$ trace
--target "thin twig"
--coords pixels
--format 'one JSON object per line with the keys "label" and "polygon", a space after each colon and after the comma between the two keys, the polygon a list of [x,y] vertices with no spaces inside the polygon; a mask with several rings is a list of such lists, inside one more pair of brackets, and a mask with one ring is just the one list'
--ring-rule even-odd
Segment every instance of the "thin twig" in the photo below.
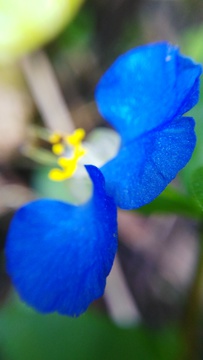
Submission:
{"label": "thin twig", "polygon": [[128,326],[134,324],[140,320],[140,315],[134,300],[127,285],[124,275],[122,271],[118,257],[116,255],[112,270],[110,274],[107,279],[107,284],[104,298],[106,302],[108,310],[113,320],[119,325],[124,326]]}
{"label": "thin twig", "polygon": [[73,131],[75,127],[66,103],[65,102],[52,67],[48,58],[44,52],[40,51],[27,56],[23,58],[22,63],[22,67],[23,71],[28,83],[35,102],[45,124],[50,130],[54,131],[58,131],[66,133]]}

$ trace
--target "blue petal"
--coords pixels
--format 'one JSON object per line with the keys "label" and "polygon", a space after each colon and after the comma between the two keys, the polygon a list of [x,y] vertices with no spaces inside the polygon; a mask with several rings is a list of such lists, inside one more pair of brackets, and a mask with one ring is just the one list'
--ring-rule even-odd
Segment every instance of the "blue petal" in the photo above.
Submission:
{"label": "blue petal", "polygon": [[192,118],[186,117],[179,117],[174,120],[157,131],[153,131],[146,136],[141,137],[125,146],[121,147],[120,151],[116,157],[101,168],[101,170],[105,177],[108,193],[113,196],[115,201],[118,206],[124,209],[131,209],[138,208],[150,202],[161,193],[176,175],[179,170],[184,167],[189,160],[195,147],[196,139],[194,131],[194,122]]}
{"label": "blue petal", "polygon": [[143,134],[164,124],[181,115],[195,105],[198,99],[199,93],[199,77],[202,71],[201,66],[195,63],[190,59],[181,55],[177,47],[165,42],[162,42],[139,47],[129,51],[118,58],[103,76],[98,84],[95,95],[99,111],[110,124],[117,129],[125,143],[134,139]]}
{"label": "blue petal", "polygon": [[112,199],[106,195],[104,179],[100,171],[95,166],[86,166],[87,170],[94,184],[94,192],[90,201],[81,206],[75,206],[59,201],[45,199],[34,201],[22,207],[15,215],[11,224],[6,246],[7,270],[12,279],[14,284],[22,299],[30,305],[42,312],[46,313],[55,311],[72,316],[77,316],[86,310],[90,303],[101,296],[104,291],[107,276],[111,269],[117,247],[116,207]]}

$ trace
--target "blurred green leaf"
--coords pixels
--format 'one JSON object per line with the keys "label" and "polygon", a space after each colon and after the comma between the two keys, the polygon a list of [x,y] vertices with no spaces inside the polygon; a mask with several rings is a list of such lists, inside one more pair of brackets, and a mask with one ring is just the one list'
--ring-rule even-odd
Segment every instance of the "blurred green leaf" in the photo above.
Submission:
{"label": "blurred green leaf", "polygon": [[202,217],[202,213],[194,199],[185,194],[179,192],[170,186],[168,186],[161,194],[161,195],[152,202],[140,208],[139,211],[147,215],[154,213],[159,213],[166,214],[173,213],[198,219]]}
{"label": "blurred green leaf", "polygon": [[[180,173],[180,175],[185,185],[189,190],[191,175],[198,167],[203,166],[203,128],[202,124],[203,118],[203,84],[201,80],[200,85],[200,98],[198,104],[186,115],[191,116],[195,119],[196,125],[195,130],[197,138],[196,148],[195,149],[191,159],[187,165]],[[181,46],[181,52],[201,63],[203,62],[203,48],[202,44],[203,30],[203,26],[197,26],[188,29],[183,33],[181,37],[179,42]]]}
{"label": "blurred green leaf", "polygon": [[95,24],[95,18],[90,8],[84,7],[83,9],[71,23],[70,25],[66,26],[62,33],[58,36],[54,45],[54,52],[66,51],[66,50],[70,52],[71,48],[79,47],[89,46],[94,34]]}
{"label": "blurred green leaf", "polygon": [[157,331],[148,329],[141,325],[140,326],[128,329],[119,328],[104,316],[98,314],[90,311],[78,318],[70,318],[56,314],[50,315],[42,315],[37,313],[16,302],[12,302],[0,311],[0,344],[2,349],[6,356],[6,360],[54,360],[58,359],[63,360],[121,360],[125,359],[132,360],[136,359],[143,360],[174,360],[179,352],[181,345],[177,330],[174,328],[168,328]]}
{"label": "blurred green leaf", "polygon": [[200,207],[203,209],[203,167],[200,167],[192,174],[191,179],[191,190]]}
{"label": "blurred green leaf", "polygon": [[188,55],[188,56],[192,57],[197,61],[202,63],[203,61],[203,48],[202,44],[203,34],[203,26],[201,25],[197,25],[199,26],[194,26],[186,29],[186,30],[182,35],[180,41],[181,45],[181,49],[183,53]]}
{"label": "blurred green leaf", "polygon": [[180,175],[185,184],[188,189],[190,185],[190,181],[192,173],[199,167],[203,166],[203,125],[202,127],[203,121],[203,83],[201,83],[200,94],[200,99],[197,105],[186,115],[191,116],[195,119],[196,125],[195,130],[197,138],[197,141],[195,149],[191,159],[184,169],[180,172]]}

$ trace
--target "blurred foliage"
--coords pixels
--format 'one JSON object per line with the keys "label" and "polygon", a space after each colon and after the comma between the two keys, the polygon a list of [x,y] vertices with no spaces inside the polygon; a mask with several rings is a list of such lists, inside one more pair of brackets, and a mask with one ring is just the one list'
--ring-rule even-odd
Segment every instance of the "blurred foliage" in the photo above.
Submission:
{"label": "blurred foliage", "polygon": [[74,21],[73,21],[68,25],[67,23],[65,28],[61,34],[60,33],[53,45],[52,42],[51,50],[56,56],[62,53],[67,51],[71,51],[71,49],[82,48],[88,48],[93,40],[93,37],[96,25],[95,20],[93,9],[84,7],[83,11],[80,11]]}
{"label": "blurred foliage", "polygon": [[153,213],[166,214],[174,213],[186,216],[192,218],[197,219],[201,219],[202,215],[202,211],[199,208],[197,203],[193,197],[182,193],[170,186],[168,186],[161,194],[161,195],[152,202],[140,208],[139,211],[144,214],[148,215]]}
{"label": "blurred foliage", "polygon": [[[188,115],[193,117],[195,120],[196,124],[195,128],[197,139],[196,146],[193,154],[191,159],[187,165],[181,172],[181,177],[185,184],[189,191],[189,188],[192,174],[198,167],[203,166],[203,129],[202,125],[203,113],[203,84],[201,81],[200,94],[200,98],[198,103],[193,110],[189,112]],[[203,61],[203,51],[202,49],[202,55],[201,53],[200,57]]]}
{"label": "blurred foliage", "polygon": [[151,330],[139,324],[136,328],[124,329],[119,328],[106,318],[94,312],[89,311],[79,318],[73,319],[57,315],[40,315],[16,301],[14,301],[0,311],[0,337],[1,351],[4,360],[54,360],[56,359],[65,360],[69,359],[74,360],[98,360],[135,359],[144,360],[148,359],[153,360],[172,360],[177,356],[181,348],[180,339],[178,334],[178,330],[172,327],[158,331]]}
{"label": "blurred foliage", "polygon": [[202,210],[203,208],[203,167],[201,167],[199,168],[193,172],[191,179],[191,190],[193,194],[201,208]]}

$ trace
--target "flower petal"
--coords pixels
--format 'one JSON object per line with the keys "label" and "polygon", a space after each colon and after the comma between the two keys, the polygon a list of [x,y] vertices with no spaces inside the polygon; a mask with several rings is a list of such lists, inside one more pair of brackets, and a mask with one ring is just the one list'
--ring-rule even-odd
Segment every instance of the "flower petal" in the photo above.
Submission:
{"label": "flower petal", "polygon": [[112,199],[106,195],[104,179],[100,171],[95,166],[86,166],[87,170],[94,184],[94,192],[92,198],[85,205],[75,206],[59,201],[45,199],[34,201],[22,207],[15,215],[12,221],[6,245],[7,269],[8,273],[11,277],[16,288],[23,300],[38,310],[45,313],[56,311],[72,316],[76,316],[84,312],[92,301],[100,297],[104,291],[107,276],[111,269],[117,247],[116,207]]}
{"label": "flower petal", "polygon": [[198,99],[199,91],[199,77],[202,70],[200,65],[196,64],[190,59],[181,55],[177,47],[165,42],[161,42],[135,48],[120,56],[107,71],[101,79],[97,87],[95,95],[99,111],[110,124],[117,129],[125,143],[132,140],[149,131],[157,127],[170,121],[175,117],[181,115],[195,105]]}
{"label": "flower petal", "polygon": [[196,139],[194,131],[194,119],[187,117],[179,117],[174,120],[160,129],[138,139],[122,147],[120,151],[116,157],[101,168],[101,170],[105,177],[107,190],[110,195],[114,197],[116,204],[123,209],[131,209],[138,208],[150,202],[161,193],[176,175],[179,170],[184,167],[189,160],[195,147]]}

